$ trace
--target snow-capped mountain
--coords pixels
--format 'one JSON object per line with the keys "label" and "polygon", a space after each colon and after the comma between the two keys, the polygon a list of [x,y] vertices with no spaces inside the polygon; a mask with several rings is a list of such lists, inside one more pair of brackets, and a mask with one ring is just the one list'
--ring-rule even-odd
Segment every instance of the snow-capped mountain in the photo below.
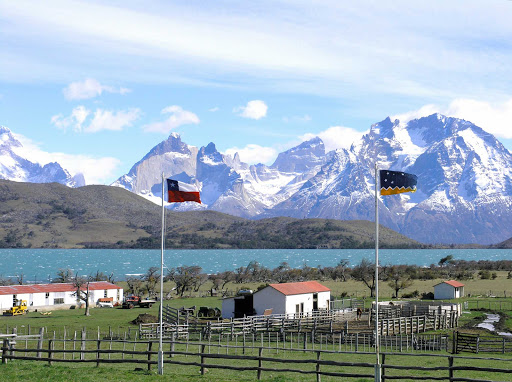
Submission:
{"label": "snow-capped mountain", "polygon": [[21,182],[45,183],[56,182],[72,187],[79,187],[85,185],[85,180],[82,174],[78,174],[73,176],[57,162],[47,163],[43,165],[33,161],[25,157],[25,151],[21,142],[15,138],[10,129],[4,126],[0,126],[0,178],[3,179]]}
{"label": "snow-capped mountain", "polygon": [[[188,183],[194,183],[200,188],[203,205],[188,202],[169,207],[181,210],[207,208],[244,217],[255,217],[296,192],[304,182],[316,173],[326,158],[323,142],[316,138],[280,155],[275,164],[270,167],[262,164],[251,165],[241,162],[238,154],[231,156],[220,153],[213,142],[199,149],[183,143],[179,135],[173,132],[167,139],[156,146],[143,158],[133,166],[129,173],[121,177],[111,185],[122,187],[159,203],[161,196],[161,176],[162,172],[167,176]],[[284,171],[278,168],[285,165],[287,156],[293,164]],[[295,167],[300,167],[301,171],[294,171]]]}
{"label": "snow-capped mountain", "polygon": [[199,149],[184,144],[178,134],[174,134],[154,148],[126,174],[112,185],[123,187],[160,202],[162,171],[168,176],[199,186],[204,205],[185,203],[171,207],[181,209],[206,208],[250,218],[280,216],[332,218],[346,220],[361,219],[374,220],[374,190],[375,182],[374,165],[377,160],[380,169],[400,170],[416,174],[418,178],[418,192],[380,197],[380,223],[424,243],[490,243],[502,241],[512,235],[512,155],[495,137],[468,121],[435,114],[430,116],[403,123],[398,120],[392,121],[388,118],[372,126],[369,132],[349,148],[326,153],[323,142],[317,137],[280,154],[273,165],[249,165],[240,161],[238,154],[232,157],[218,152],[213,143]]}
{"label": "snow-capped mountain", "polygon": [[417,240],[428,243],[490,243],[497,242],[512,235],[512,155],[496,138],[470,122],[437,114],[404,123],[387,119],[372,126],[370,132],[348,150],[339,150],[333,159],[324,166],[322,170],[289,199],[274,207],[267,215],[279,215],[317,217],[343,219],[374,219],[374,164],[377,159],[380,168],[405,171],[418,175],[418,191],[414,193],[380,197],[380,222],[388,227]]}

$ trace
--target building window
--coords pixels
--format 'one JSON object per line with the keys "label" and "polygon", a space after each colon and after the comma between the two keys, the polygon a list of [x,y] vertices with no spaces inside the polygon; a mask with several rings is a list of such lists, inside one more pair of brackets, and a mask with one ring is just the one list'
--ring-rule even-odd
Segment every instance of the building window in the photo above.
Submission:
{"label": "building window", "polygon": [[17,304],[17,296],[15,293],[13,296],[13,306],[16,306]]}
{"label": "building window", "polygon": [[117,301],[121,300],[120,299],[120,291],[118,288],[117,293]]}
{"label": "building window", "polygon": [[107,298],[108,297],[107,290],[104,290],[104,298]]}
{"label": "building window", "polygon": [[49,297],[50,293],[48,292],[45,293],[45,298],[48,299],[49,299]]}
{"label": "building window", "polygon": [[64,298],[55,298],[54,301],[54,305],[63,304],[64,304]]}

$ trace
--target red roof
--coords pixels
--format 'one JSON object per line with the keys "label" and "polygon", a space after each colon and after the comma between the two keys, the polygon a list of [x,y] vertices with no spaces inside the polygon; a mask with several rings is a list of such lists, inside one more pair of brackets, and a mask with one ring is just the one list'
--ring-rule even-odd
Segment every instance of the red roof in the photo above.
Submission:
{"label": "red roof", "polygon": [[[0,286],[0,295],[25,294],[39,293],[56,292],[70,292],[75,291],[75,287],[70,283],[55,283],[53,284],[42,284],[24,285],[20,285]],[[92,282],[88,285],[90,290],[122,289],[122,288],[114,284],[104,281],[97,282]]]}
{"label": "red roof", "polygon": [[448,280],[450,281],[445,281],[437,285],[443,284],[444,283],[454,287],[462,287],[465,285],[455,280]]}
{"label": "red roof", "polygon": [[293,295],[309,293],[327,292],[331,290],[330,289],[316,281],[309,281],[305,282],[284,283],[274,284],[270,284],[270,286],[285,295]]}

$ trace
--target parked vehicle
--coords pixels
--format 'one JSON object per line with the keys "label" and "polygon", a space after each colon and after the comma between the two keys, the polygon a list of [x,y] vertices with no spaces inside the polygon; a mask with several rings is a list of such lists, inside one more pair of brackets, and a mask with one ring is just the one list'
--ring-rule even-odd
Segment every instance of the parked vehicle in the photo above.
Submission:
{"label": "parked vehicle", "polygon": [[142,308],[150,308],[155,302],[156,304],[156,300],[152,300],[146,299],[142,300],[140,296],[132,295],[130,295],[125,297],[124,302],[123,300],[122,308],[127,309],[131,309],[135,307],[136,306],[138,306]]}
{"label": "parked vehicle", "polygon": [[21,315],[25,314],[27,311],[27,301],[25,300],[18,300],[17,299],[16,304],[18,304],[12,307],[8,310],[3,313],[3,315],[11,315],[9,316]]}

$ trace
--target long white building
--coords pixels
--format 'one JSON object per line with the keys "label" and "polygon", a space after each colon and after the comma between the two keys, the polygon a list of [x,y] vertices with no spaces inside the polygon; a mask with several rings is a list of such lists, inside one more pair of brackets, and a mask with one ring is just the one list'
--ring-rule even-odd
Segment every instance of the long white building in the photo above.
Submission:
{"label": "long white building", "polygon": [[[75,294],[76,290],[72,283],[55,283],[53,284],[15,285],[5,286],[0,286],[0,313],[17,304],[18,300],[27,300],[28,311],[39,310],[49,310],[63,308],[68,308],[73,305],[79,305],[80,303]],[[100,298],[112,298],[114,303],[121,303],[123,299],[123,289],[117,285],[104,281],[98,282],[89,282],[89,303],[94,307]],[[84,284],[83,290],[87,289]]]}

